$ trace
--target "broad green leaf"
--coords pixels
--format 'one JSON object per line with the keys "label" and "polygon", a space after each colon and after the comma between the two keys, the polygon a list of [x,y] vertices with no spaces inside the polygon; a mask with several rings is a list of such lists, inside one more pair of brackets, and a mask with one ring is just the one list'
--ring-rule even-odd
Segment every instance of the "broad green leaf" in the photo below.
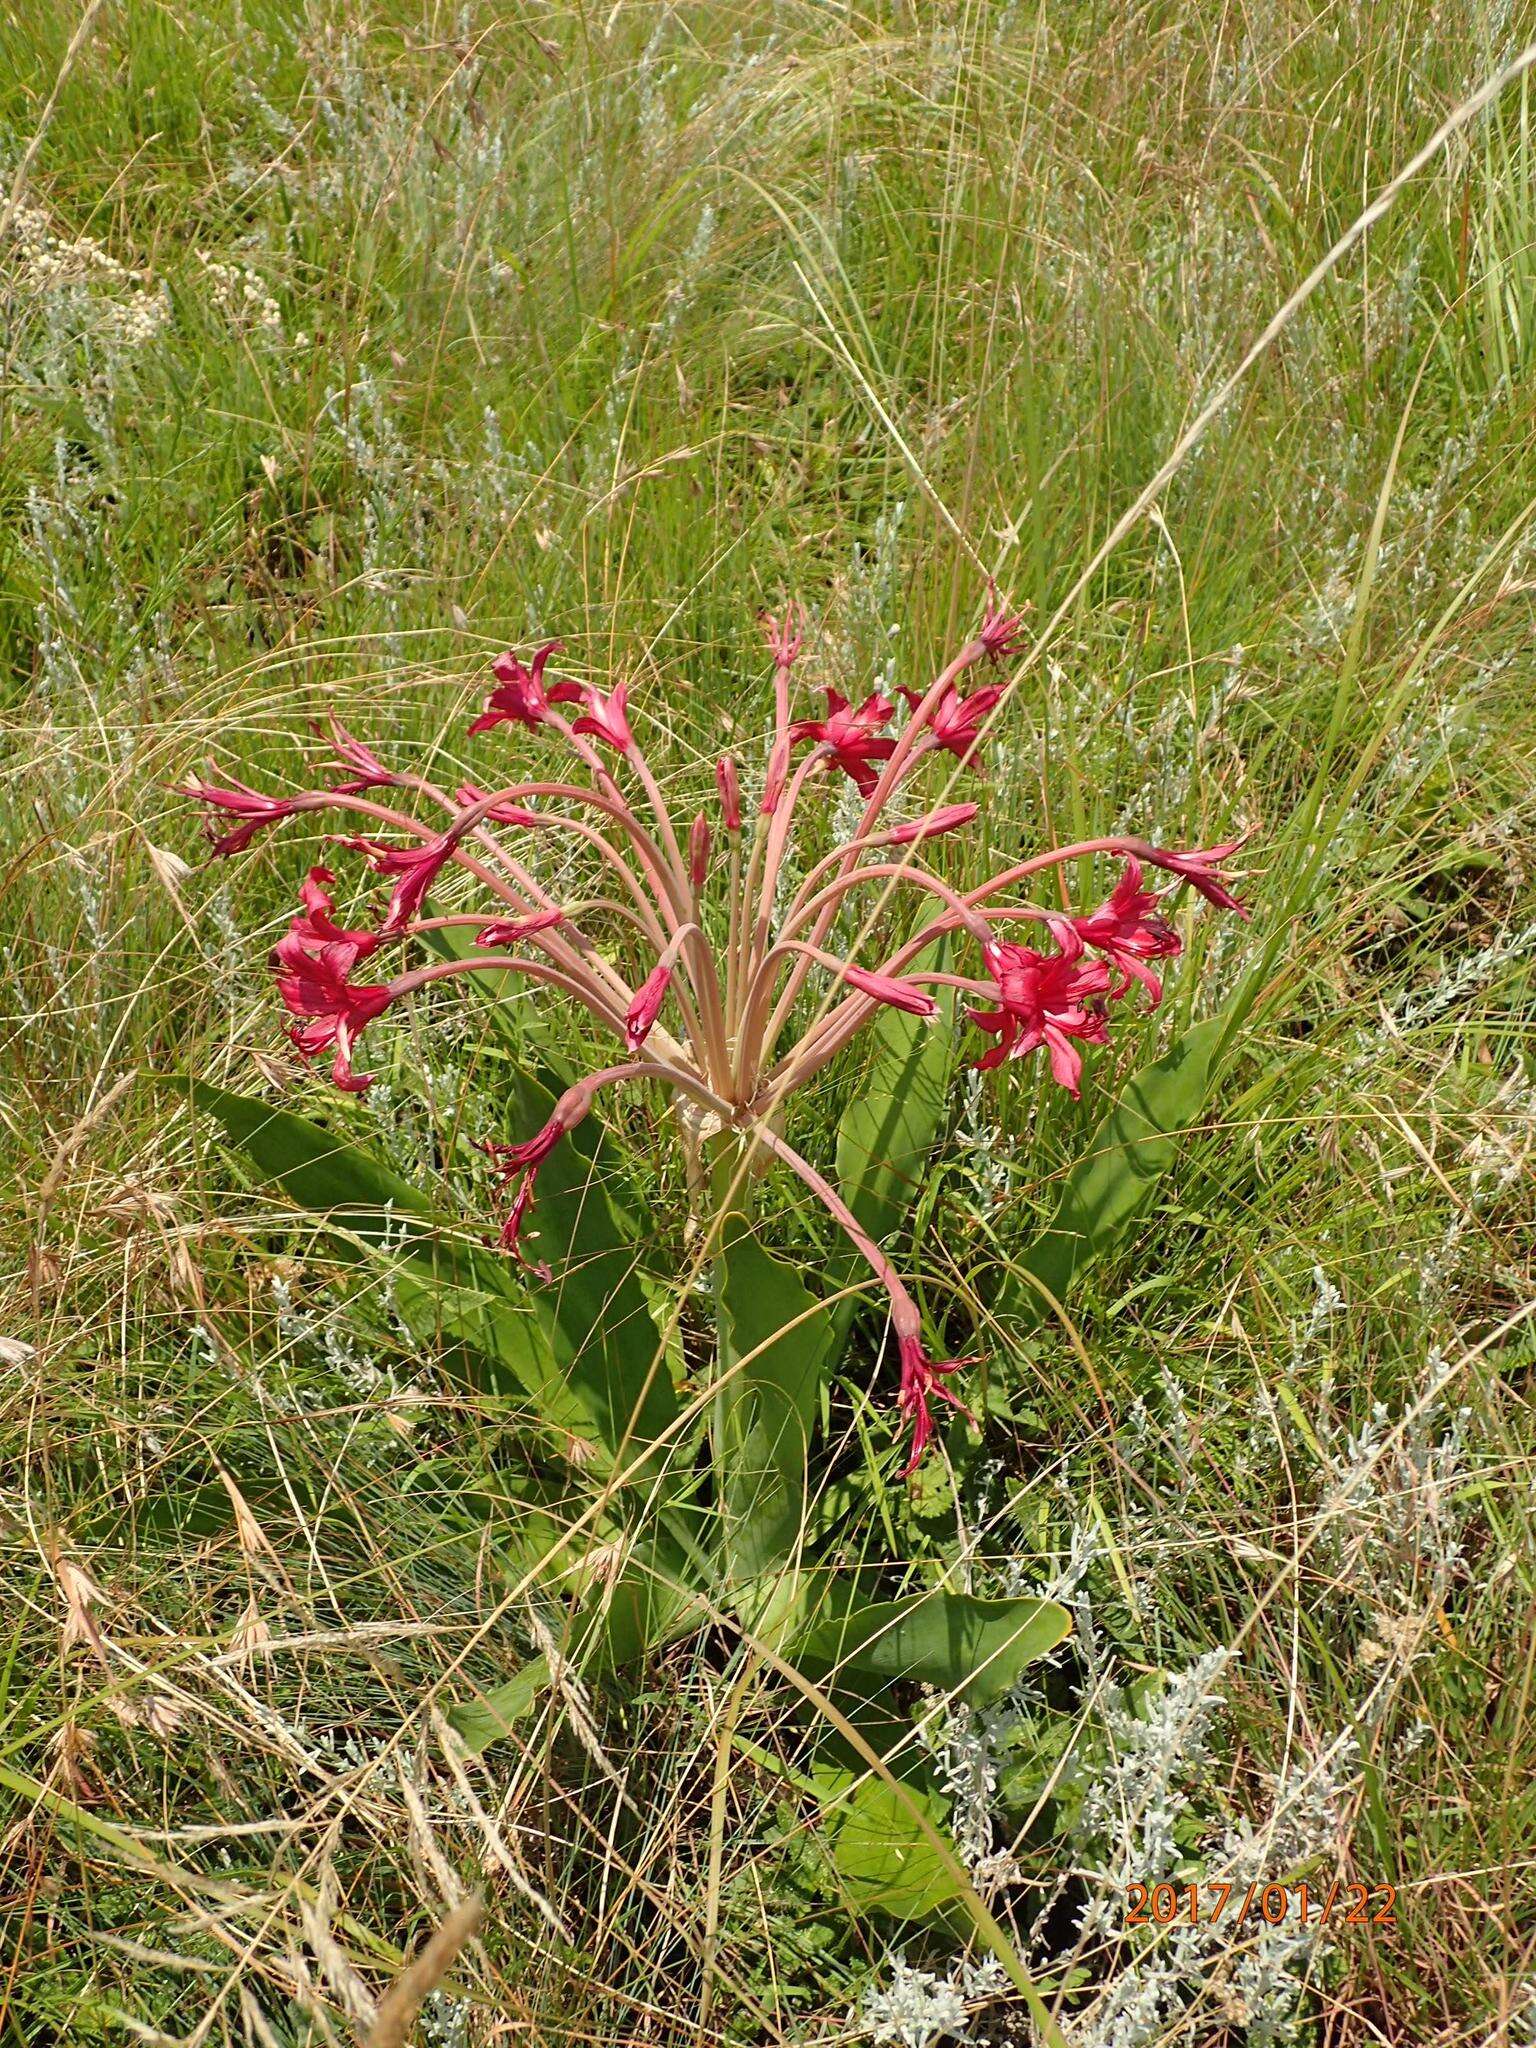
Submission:
{"label": "broad green leaf", "polygon": [[[431,1253],[444,1247],[431,1243],[426,1257],[414,1256],[391,1272],[392,1301],[414,1338],[446,1353],[450,1371],[460,1350],[488,1363],[489,1373],[467,1372],[470,1383],[501,1393],[521,1392],[529,1397],[541,1420],[589,1444],[595,1464],[604,1464],[603,1448],[593,1440],[592,1420],[558,1368],[546,1336],[531,1306],[502,1297],[500,1275],[492,1276],[501,1254],[454,1246],[449,1257],[432,1260]],[[449,1268],[484,1282],[478,1287],[447,1276]]]}
{"label": "broad green leaf", "polygon": [[[885,1239],[900,1224],[921,1186],[935,1144],[943,1127],[952,1047],[953,991],[940,991],[940,1015],[927,1021],[884,1007],[868,1030],[878,1046],[858,1094],[848,1103],[839,1126],[836,1160],[838,1188],[858,1219],[877,1241]],[[937,955],[942,966],[946,948]]]}
{"label": "broad green leaf", "polygon": [[823,1601],[819,1614],[795,1646],[797,1662],[832,1673],[845,1666],[861,1677],[871,1676],[887,1681],[920,1680],[953,1694],[971,1706],[983,1706],[1008,1691],[1029,1664],[1047,1654],[1071,1631],[1070,1613],[1052,1601],[1023,1598],[991,1599],[938,1588],[889,1601],[867,1602],[840,1585]]}
{"label": "broad green leaf", "polygon": [[[559,1654],[583,1679],[594,1679],[635,1665],[696,1625],[700,1616],[689,1587],[679,1549],[664,1532],[655,1536],[614,1539],[621,1546],[616,1570],[598,1561],[604,1545],[573,1562],[562,1542],[550,1560],[546,1588],[556,1592],[576,1578],[577,1588]],[[502,1686],[453,1708],[447,1718],[461,1738],[476,1753],[504,1734],[531,1710],[540,1691],[551,1682],[547,1658],[537,1655]]]}
{"label": "broad green leaf", "polygon": [[542,1417],[554,1426],[590,1435],[590,1420],[559,1372],[549,1343],[528,1303],[513,1296],[504,1258],[432,1228],[431,1207],[424,1195],[370,1152],[294,1113],[195,1079],[190,1085],[196,1107],[218,1120],[228,1140],[296,1205],[324,1217],[346,1234],[338,1242],[347,1251],[349,1238],[390,1259],[394,1300],[414,1338],[441,1348],[446,1371],[473,1386],[499,1393],[522,1392],[532,1397]]}
{"label": "broad green leaf", "polygon": [[[673,1387],[634,1267],[632,1250],[594,1178],[594,1144],[583,1126],[540,1169],[536,1218],[564,1264],[552,1283],[525,1286],[504,1257],[434,1228],[428,1199],[372,1155],[295,1113],[194,1080],[193,1099],[293,1202],[332,1221],[357,1240],[402,1262],[395,1292],[414,1335],[444,1338],[491,1363],[491,1384],[504,1391],[511,1384],[532,1395],[546,1421],[596,1439],[605,1467],[624,1449],[626,1460],[663,1430],[677,1413]],[[524,1133],[547,1120],[554,1098],[536,1082],[519,1074],[512,1079],[513,1116]],[[464,1375],[476,1384],[485,1378],[469,1368]]]}
{"label": "broad green leaf", "polygon": [[657,1517],[642,1535],[610,1523],[583,1551],[556,1537],[541,1558],[529,1559],[516,1551],[498,1560],[509,1584],[522,1585],[532,1572],[550,1603],[547,1619],[559,1640],[559,1656],[585,1680],[608,1676],[641,1663],[672,1640],[696,1627],[706,1611],[697,1604],[697,1581],[683,1548]]}
{"label": "broad green leaf", "polygon": [[[600,1128],[589,1117],[551,1155],[539,1170],[535,1207],[523,1237],[531,1256],[546,1258],[555,1271],[551,1283],[532,1283],[532,1302],[557,1365],[583,1403],[609,1453],[629,1457],[658,1438],[679,1413],[662,1337],[651,1317],[636,1268],[636,1252],[607,1198]],[[515,1071],[508,1076],[507,1129],[515,1137],[528,1137],[548,1120],[556,1097],[531,1075]]]}
{"label": "broad green leaf", "polygon": [[725,1548],[728,1572],[740,1587],[786,1560],[801,1537],[805,1511],[808,1451],[817,1415],[819,1379],[832,1341],[831,1319],[791,1266],[765,1251],[742,1218],[727,1217],[719,1260],[719,1368],[723,1382],[717,1412],[720,1465],[724,1472]]}
{"label": "broad green leaf", "polygon": [[532,1711],[542,1690],[549,1685],[551,1673],[546,1659],[540,1654],[529,1661],[507,1682],[471,1700],[459,1702],[448,1709],[446,1719],[470,1754],[476,1755],[514,1729]]}
{"label": "broad green leaf", "polygon": [[635,1538],[626,1544],[620,1567],[611,1578],[592,1587],[571,1619],[565,1651],[576,1669],[589,1674],[608,1674],[638,1664],[670,1641],[695,1627],[702,1614],[695,1605],[680,1551],[665,1533]]}
{"label": "broad green leaf", "polygon": [[956,1871],[919,1827],[906,1801],[916,1801],[935,1828],[946,1829],[948,1806],[933,1792],[906,1786],[906,1797],[880,1778],[824,1766],[812,1774],[826,1813],[821,1837],[843,1893],[860,1912],[879,1911],[898,1919],[916,1921],[933,1918],[962,1893]]}
{"label": "broad green leaf", "polygon": [[354,1145],[293,1112],[197,1079],[189,1080],[195,1107],[217,1119],[229,1139],[300,1208],[329,1215],[336,1224],[369,1243],[400,1237],[412,1242],[431,1228],[431,1206],[425,1195],[364,1148]]}
{"label": "broad green leaf", "polygon": [[1044,1296],[1029,1283],[1031,1274],[1059,1301],[1064,1300],[1078,1272],[1110,1248],[1151,1199],[1160,1179],[1178,1157],[1181,1136],[1199,1125],[1210,1083],[1212,1062],[1225,1028],[1224,1017],[1204,1021],[1181,1034],[1165,1054],[1127,1081],[1117,1106],[1101,1123],[1082,1158],[1073,1166],[1050,1226],[1023,1256],[1024,1277],[1015,1276],[1005,1289],[999,1312],[1038,1317],[1045,1311]]}

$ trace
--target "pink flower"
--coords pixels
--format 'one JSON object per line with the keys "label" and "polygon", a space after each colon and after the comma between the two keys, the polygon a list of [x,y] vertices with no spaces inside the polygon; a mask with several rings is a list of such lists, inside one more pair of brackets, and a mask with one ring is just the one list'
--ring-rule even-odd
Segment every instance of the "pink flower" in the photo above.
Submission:
{"label": "pink flower", "polygon": [[346,838],[338,842],[362,854],[375,874],[398,876],[379,935],[383,939],[399,935],[418,912],[426,894],[444,865],[452,858],[457,841],[451,832],[406,848],[394,848],[362,838]]}
{"label": "pink flower", "polygon": [[[510,1211],[501,1228],[499,1244],[528,1266],[519,1238],[533,1207],[538,1170],[563,1140],[588,1115],[595,1086],[606,1077],[599,1075],[573,1085],[559,1098],[548,1121],[532,1138],[512,1145],[492,1140],[482,1141],[481,1148],[488,1154],[503,1185],[515,1178],[519,1183]],[[543,1261],[530,1268],[546,1282],[552,1277],[549,1265]]]}
{"label": "pink flower", "polygon": [[1233,840],[1211,848],[1180,853],[1151,848],[1145,850],[1144,857],[1154,865],[1186,880],[1204,897],[1217,907],[1234,911],[1245,920],[1251,914],[1231,892],[1231,877],[1220,873],[1220,863],[1228,859],[1242,848],[1251,834],[1245,833]]}
{"label": "pink flower", "polygon": [[620,753],[627,753],[633,745],[633,738],[627,720],[627,684],[621,682],[607,695],[595,687],[588,687],[582,695],[587,710],[572,722],[572,730],[578,734],[591,735],[611,745]]}
{"label": "pink flower", "polygon": [[1073,1042],[1102,1043],[1108,1038],[1101,1005],[1110,987],[1110,969],[1101,961],[1083,962],[1084,942],[1070,922],[1052,918],[1050,927],[1062,950],[1051,956],[1023,946],[993,940],[985,949],[987,964],[996,985],[996,1011],[967,1010],[970,1020],[998,1041],[973,1064],[984,1071],[1032,1052],[1043,1043],[1047,1046],[1053,1075],[1075,1098],[1080,1094],[1081,1058]]}
{"label": "pink flower", "polygon": [[771,656],[776,666],[787,669],[793,665],[801,651],[804,614],[796,600],[792,599],[787,603],[782,621],[765,612],[760,615]]}
{"label": "pink flower", "polygon": [[730,757],[721,757],[716,764],[715,776],[725,827],[731,833],[739,832],[742,822],[740,785],[736,765]]}
{"label": "pink flower", "polygon": [[868,843],[872,845],[899,846],[939,836],[967,825],[979,814],[979,805],[970,802],[941,807],[917,819],[882,833]]}
{"label": "pink flower", "polygon": [[292,919],[288,933],[275,949],[276,957],[282,962],[301,952],[314,953],[326,945],[346,945],[352,948],[353,962],[370,956],[381,944],[380,937],[371,931],[348,932],[337,925],[333,915],[334,905],[328,886],[335,882],[335,874],[323,867],[317,866],[310,869],[300,888],[301,911]]}
{"label": "pink flower", "polygon": [[[556,639],[540,647],[534,655],[530,666],[526,667],[509,651],[499,656],[492,666],[498,684],[487,697],[484,711],[471,724],[467,731],[473,735],[505,722],[517,722],[532,728],[544,722],[553,693],[546,693],[542,681],[544,669],[550,657],[564,645]],[[557,686],[562,692],[573,686]]]}
{"label": "pink flower", "polygon": [[359,961],[370,956],[381,942],[373,932],[346,932],[335,925],[331,898],[323,885],[334,879],[328,870],[313,868],[301,890],[303,908],[273,952],[279,992],[290,1013],[309,1021],[289,1029],[294,1044],[307,1059],[334,1047],[333,1082],[348,1092],[360,1092],[369,1086],[373,1076],[353,1074],[351,1063],[355,1041],[367,1024],[386,1009],[394,997],[386,985],[353,986],[350,978]]}
{"label": "pink flower", "polygon": [[344,796],[360,794],[372,788],[393,785],[395,776],[374,752],[352,734],[333,713],[330,719],[330,740],[339,760],[357,771],[353,777],[331,783],[333,793]]}
{"label": "pink flower", "polygon": [[1024,626],[1022,615],[1011,615],[997,601],[995,584],[989,587],[989,603],[985,610],[979,636],[986,653],[995,660],[1000,660],[1013,653]]}
{"label": "pink flower", "polygon": [[1093,914],[1071,919],[1072,926],[1086,943],[1107,955],[1126,977],[1116,995],[1123,995],[1134,977],[1148,989],[1153,1009],[1161,1002],[1162,982],[1145,963],[1151,959],[1175,957],[1182,951],[1182,942],[1160,912],[1160,898],[1142,888],[1143,870],[1137,858],[1129,857],[1121,879],[1108,900]]}
{"label": "pink flower", "polygon": [[881,1002],[899,1010],[924,1018],[936,1015],[937,1005],[934,999],[908,981],[867,971],[851,964],[841,968],[842,978],[855,988]]}
{"label": "pink flower", "polygon": [[190,779],[187,784],[176,786],[174,793],[189,797],[242,820],[234,830],[221,835],[213,817],[206,818],[204,828],[215,857],[223,857],[244,850],[259,832],[286,819],[303,807],[298,800],[268,797],[237,781],[228,786],[219,786]]}
{"label": "pink flower", "polygon": [[[547,822],[538,812],[510,802],[496,802],[483,814],[485,821],[537,830]],[[485,802],[485,793],[473,784],[464,784],[456,790],[456,800],[462,808],[467,808]]]}
{"label": "pink flower", "polygon": [[974,1419],[950,1388],[944,1384],[944,1377],[978,1362],[976,1357],[939,1361],[929,1360],[918,1336],[910,1335],[900,1338],[901,1383],[897,1409],[913,1431],[911,1454],[900,1476],[906,1478],[915,1470],[934,1434],[934,1422],[929,1406],[930,1398],[935,1396],[947,1402],[970,1420]]}
{"label": "pink flower", "polygon": [[823,720],[800,720],[789,729],[790,742],[815,741],[854,782],[861,796],[870,797],[878,780],[870,763],[888,759],[896,748],[893,738],[876,736],[893,714],[894,704],[877,693],[871,695],[855,712],[837,690],[827,687],[827,717]]}
{"label": "pink flower", "polygon": [[711,832],[707,816],[701,811],[696,817],[690,831],[689,842],[689,871],[691,883],[695,889],[702,887],[707,877],[711,844]]}
{"label": "pink flower", "polygon": [[512,1205],[499,1234],[500,1245],[547,1282],[552,1276],[548,1262],[531,1263],[521,1250],[520,1235],[534,1204],[537,1170],[562,1141],[571,1126],[562,1115],[563,1100],[549,1120],[531,1139],[511,1144],[488,1140],[481,1142],[504,1186],[515,1178],[519,1183]]}
{"label": "pink flower", "polygon": [[[980,739],[985,721],[1004,693],[1001,685],[986,685],[966,697],[951,683],[942,695],[929,723],[929,729],[937,746],[948,750],[963,762],[968,761]],[[902,687],[901,693],[914,711],[920,706],[924,693]]]}
{"label": "pink flower", "polygon": [[496,948],[518,944],[540,932],[555,927],[564,921],[564,913],[557,909],[551,909],[520,919],[491,921],[476,934],[476,945],[483,948]]}
{"label": "pink flower", "polygon": [[626,1043],[631,1052],[637,1051],[645,1042],[656,1022],[664,1002],[673,971],[670,959],[663,959],[652,971],[635,995],[626,1014]]}

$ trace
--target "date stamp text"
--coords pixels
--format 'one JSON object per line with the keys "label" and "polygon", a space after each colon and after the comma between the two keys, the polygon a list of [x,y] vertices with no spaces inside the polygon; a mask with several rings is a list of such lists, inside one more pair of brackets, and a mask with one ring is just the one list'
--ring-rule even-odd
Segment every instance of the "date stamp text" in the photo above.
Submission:
{"label": "date stamp text", "polygon": [[1260,1921],[1275,1927],[1289,1922],[1303,1929],[1352,1926],[1395,1927],[1396,1892],[1394,1885],[1335,1882],[1327,1885],[1254,1881],[1245,1887],[1224,1882],[1129,1884],[1126,1897],[1127,1926],[1213,1925],[1227,1918],[1235,1925]]}

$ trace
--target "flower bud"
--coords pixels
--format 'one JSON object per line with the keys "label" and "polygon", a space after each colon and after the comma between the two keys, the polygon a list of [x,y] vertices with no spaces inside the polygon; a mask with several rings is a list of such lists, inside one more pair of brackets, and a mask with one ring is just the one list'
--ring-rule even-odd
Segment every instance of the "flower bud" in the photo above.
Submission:
{"label": "flower bud", "polygon": [[978,815],[979,805],[968,802],[938,808],[911,822],[896,827],[881,836],[879,842],[894,847],[941,835],[969,824]]}
{"label": "flower bud", "polygon": [[707,877],[711,844],[711,833],[707,816],[701,811],[697,816],[690,831],[689,844],[689,865],[690,879],[695,890],[702,887]]}
{"label": "flower bud", "polygon": [[638,1051],[645,1041],[658,1018],[672,977],[672,968],[669,960],[663,959],[651,973],[636,994],[626,1015],[626,1044],[632,1053]]}
{"label": "flower bud", "polygon": [[919,1017],[930,1018],[936,1014],[937,1005],[932,997],[906,980],[867,971],[848,964],[842,970],[843,976],[851,986],[885,1004]]}

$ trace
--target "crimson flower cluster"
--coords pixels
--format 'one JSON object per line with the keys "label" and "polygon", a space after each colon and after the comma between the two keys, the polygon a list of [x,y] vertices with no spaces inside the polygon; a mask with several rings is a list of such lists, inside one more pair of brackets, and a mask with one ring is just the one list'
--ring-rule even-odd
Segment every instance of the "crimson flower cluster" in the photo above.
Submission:
{"label": "crimson flower cluster", "polygon": [[[804,618],[795,604],[767,624],[775,710],[760,798],[749,806],[735,760],[717,761],[711,798],[682,827],[630,725],[626,684],[607,690],[548,672],[561,643],[542,645],[527,663],[506,652],[469,735],[540,736],[564,751],[570,767],[520,766],[449,791],[419,773],[393,768],[333,719],[333,762],[326,785],[291,795],[267,796],[239,782],[189,781],[181,792],[205,804],[215,854],[240,852],[261,832],[301,813],[339,814],[352,828],[332,836],[392,886],[376,926],[348,931],[336,922],[330,869],[312,867],[273,965],[295,1045],[307,1058],[329,1053],[334,1084],[358,1093],[374,1078],[354,1065],[363,1031],[424,986],[462,974],[502,971],[569,996],[625,1055],[568,1088],[545,1127],[521,1142],[484,1144],[511,1198],[499,1242],[522,1259],[541,1165],[608,1086],[653,1079],[687,1108],[693,1134],[727,1133],[796,1173],[860,1250],[888,1295],[901,1369],[897,1408],[911,1430],[910,1472],[934,1434],[933,1399],[961,1406],[948,1380],[972,1360],[930,1357],[913,1295],[831,1185],[781,1134],[785,1102],[816,1077],[885,1006],[932,1018],[937,987],[954,988],[988,1044],[974,1063],[985,1070],[1045,1050],[1052,1076],[1075,1097],[1082,1087],[1083,1047],[1106,1042],[1115,1007],[1138,988],[1155,1008],[1163,991],[1155,966],[1182,950],[1149,868],[1244,916],[1223,866],[1243,842],[1178,852],[1118,834],[1037,852],[962,892],[928,861],[931,844],[972,824],[978,804],[911,801],[929,761],[974,767],[1003,686],[962,687],[972,671],[1013,651],[1021,622],[993,603],[975,633],[925,690],[902,689],[910,716],[895,730],[896,702],[875,691],[856,707],[829,687],[824,717],[790,717]],[[913,936],[860,962],[832,946],[839,909],[857,891],[876,907],[895,891],[917,891],[927,912]],[[854,832],[796,875],[787,874],[795,819],[807,791],[850,780],[863,806]],[[1108,899],[1083,914],[1030,901],[1013,893],[1053,870],[1097,854],[1124,862]],[[383,977],[385,948],[453,926],[474,934],[469,949]],[[551,834],[588,856],[592,894],[558,893],[529,846]],[[946,939],[974,944],[974,970],[960,974],[924,961]],[[491,909],[463,910],[460,886],[430,915],[428,903],[449,877],[471,880]],[[801,1000],[813,975],[821,1000]]]}

